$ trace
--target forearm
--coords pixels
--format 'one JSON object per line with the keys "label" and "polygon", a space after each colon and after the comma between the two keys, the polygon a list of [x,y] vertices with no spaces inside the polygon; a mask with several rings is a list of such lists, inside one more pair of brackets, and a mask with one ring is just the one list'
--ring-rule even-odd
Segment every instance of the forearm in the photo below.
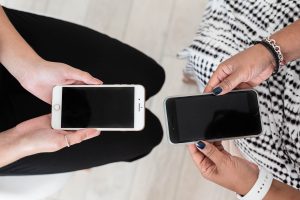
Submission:
{"label": "forearm", "polygon": [[32,66],[37,60],[41,59],[31,47],[27,43],[16,30],[9,20],[4,11],[0,5],[0,61],[15,78],[20,81],[26,72],[28,67]]}
{"label": "forearm", "polygon": [[272,35],[271,38],[275,40],[281,48],[285,61],[288,62],[292,61],[296,59],[300,58],[300,34],[299,36],[300,30],[300,20],[297,20],[297,21]]}
{"label": "forearm", "polygon": [[273,180],[272,185],[264,200],[280,200],[284,199],[291,200],[300,200],[300,191],[295,189],[292,187],[280,182],[276,180]]}
{"label": "forearm", "polygon": [[25,152],[21,150],[20,146],[22,142],[18,141],[18,140],[12,133],[13,129],[10,129],[6,131],[0,133],[0,168],[14,162],[23,157],[25,157],[21,154],[25,153]]}

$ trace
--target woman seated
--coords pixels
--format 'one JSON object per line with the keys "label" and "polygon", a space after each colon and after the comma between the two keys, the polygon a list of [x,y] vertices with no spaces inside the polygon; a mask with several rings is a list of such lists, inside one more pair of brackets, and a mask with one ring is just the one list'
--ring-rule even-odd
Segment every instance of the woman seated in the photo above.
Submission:
{"label": "woman seated", "polygon": [[81,26],[51,18],[0,7],[0,92],[1,96],[0,129],[0,175],[14,175],[47,174],[73,171],[97,166],[119,161],[132,161],[147,155],[161,141],[163,132],[159,120],[147,109],[146,114],[146,121],[144,130],[137,132],[104,132],[100,133],[92,129],[88,129],[75,132],[59,131],[51,129],[49,115],[52,89],[55,85],[72,84],[102,84],[102,80],[107,84],[142,84],[146,89],[146,99],[156,94],[162,86],[165,77],[163,69],[155,61],[133,48],[105,35]]}
{"label": "woman seated", "polygon": [[201,26],[192,45],[183,52],[188,58],[188,64],[184,74],[197,81],[200,86],[206,86],[204,92],[212,92],[216,95],[223,95],[236,88],[255,88],[259,95],[263,132],[259,137],[235,140],[235,144],[245,159],[235,157],[226,152],[220,143],[210,143],[201,141],[196,145],[190,145],[189,149],[196,164],[204,177],[243,196],[241,199],[273,199],[300,199],[300,75],[300,46],[300,3],[296,1],[276,1],[270,0],[248,1],[228,1],[210,0],[206,9]]}

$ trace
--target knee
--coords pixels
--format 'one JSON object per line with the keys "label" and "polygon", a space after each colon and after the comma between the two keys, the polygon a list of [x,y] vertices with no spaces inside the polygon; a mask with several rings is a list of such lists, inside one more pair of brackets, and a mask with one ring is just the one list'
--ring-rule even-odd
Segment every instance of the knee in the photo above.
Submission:
{"label": "knee", "polygon": [[147,69],[144,71],[146,79],[146,84],[144,85],[146,89],[146,94],[147,98],[148,98],[155,95],[156,94],[160,91],[165,81],[165,72],[162,66],[157,63],[157,62],[150,58],[149,59],[146,65],[148,65],[144,68]]}
{"label": "knee", "polygon": [[146,117],[146,123],[145,130],[144,130],[147,136],[146,138],[147,148],[148,146],[148,151],[150,151],[155,147],[160,144],[163,138],[163,129],[159,119],[150,111],[147,110]]}

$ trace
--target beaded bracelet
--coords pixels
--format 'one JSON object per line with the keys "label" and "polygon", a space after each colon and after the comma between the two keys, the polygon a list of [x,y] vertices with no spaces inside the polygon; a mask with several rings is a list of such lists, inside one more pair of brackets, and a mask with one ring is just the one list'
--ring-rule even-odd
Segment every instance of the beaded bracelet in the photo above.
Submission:
{"label": "beaded bracelet", "polygon": [[272,55],[275,61],[275,68],[273,74],[278,73],[278,72],[282,67],[282,66],[286,65],[284,58],[279,45],[277,45],[275,40],[268,37],[260,41],[254,41],[253,43],[254,45],[259,44],[263,45]]}

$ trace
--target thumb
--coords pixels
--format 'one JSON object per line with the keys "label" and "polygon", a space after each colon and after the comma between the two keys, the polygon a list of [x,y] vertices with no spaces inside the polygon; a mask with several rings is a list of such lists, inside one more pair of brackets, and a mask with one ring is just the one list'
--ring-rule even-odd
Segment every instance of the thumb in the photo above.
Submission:
{"label": "thumb", "polygon": [[87,72],[74,68],[70,68],[69,75],[68,79],[73,79],[77,81],[80,81],[86,84],[101,84],[104,83],[100,80],[94,77],[90,74]]}
{"label": "thumb", "polygon": [[217,87],[213,89],[213,93],[216,95],[222,95],[227,93],[231,91],[237,87],[242,81],[241,78],[241,74],[237,72],[235,72],[223,80]]}
{"label": "thumb", "polygon": [[196,145],[197,149],[200,151],[213,162],[214,162],[216,166],[219,166],[224,160],[224,159],[228,156],[217,148],[217,147],[210,143],[209,142],[199,141]]}

